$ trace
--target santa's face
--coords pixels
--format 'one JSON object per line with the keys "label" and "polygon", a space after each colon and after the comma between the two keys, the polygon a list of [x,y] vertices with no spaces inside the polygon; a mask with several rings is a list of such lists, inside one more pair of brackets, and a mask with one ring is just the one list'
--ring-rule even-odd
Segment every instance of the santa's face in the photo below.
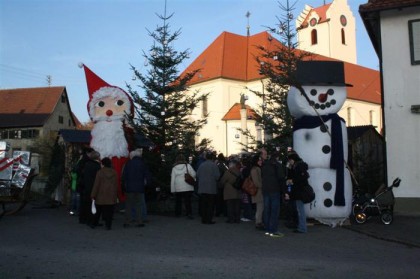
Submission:
{"label": "santa's face", "polygon": [[131,104],[128,98],[124,92],[118,88],[113,88],[102,88],[95,93],[90,103],[90,108],[89,112],[93,121],[104,121],[123,120],[126,115],[130,113]]}
{"label": "santa's face", "polygon": [[292,116],[299,118],[303,116],[316,116],[318,111],[318,115],[326,115],[336,113],[341,109],[347,97],[346,87],[334,86],[302,86],[309,98],[310,104],[297,88],[293,87],[288,91],[287,102],[289,110]]}

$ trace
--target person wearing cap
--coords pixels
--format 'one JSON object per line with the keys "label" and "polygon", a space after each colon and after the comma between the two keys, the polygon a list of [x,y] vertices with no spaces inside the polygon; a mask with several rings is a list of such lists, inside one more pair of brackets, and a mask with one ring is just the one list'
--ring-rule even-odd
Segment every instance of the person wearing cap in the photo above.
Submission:
{"label": "person wearing cap", "polygon": [[293,231],[296,233],[307,233],[306,216],[305,211],[304,204],[300,198],[300,196],[303,190],[303,186],[308,183],[308,173],[307,175],[308,166],[300,157],[295,151],[288,152],[288,161],[290,165],[288,176],[287,184],[291,186],[290,198],[288,193],[284,195],[287,200],[289,198],[295,201],[297,211],[298,215],[298,220],[297,229]]}

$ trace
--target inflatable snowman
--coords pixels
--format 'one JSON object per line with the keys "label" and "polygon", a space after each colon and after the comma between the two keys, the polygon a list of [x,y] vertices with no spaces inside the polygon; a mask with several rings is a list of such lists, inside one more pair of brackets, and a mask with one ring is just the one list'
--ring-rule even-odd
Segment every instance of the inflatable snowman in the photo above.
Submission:
{"label": "inflatable snowman", "polygon": [[293,130],[293,148],[308,165],[310,177],[309,182],[316,194],[315,201],[305,205],[307,217],[316,219],[320,222],[334,227],[338,224],[342,224],[349,216],[351,211],[352,191],[351,177],[349,171],[346,167],[346,162],[348,157],[347,132],[345,121],[337,115],[347,98],[346,86],[352,86],[344,83],[344,62],[326,61],[302,61],[297,64],[296,77],[306,94],[307,98],[296,87],[291,87],[288,93],[287,102],[290,113],[295,119]]}

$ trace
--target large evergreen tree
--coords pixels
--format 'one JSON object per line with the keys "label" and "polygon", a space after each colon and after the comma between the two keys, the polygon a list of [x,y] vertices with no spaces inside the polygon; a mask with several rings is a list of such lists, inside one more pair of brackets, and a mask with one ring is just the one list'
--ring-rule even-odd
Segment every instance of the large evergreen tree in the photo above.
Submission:
{"label": "large evergreen tree", "polygon": [[293,13],[296,2],[291,6],[287,0],[285,5],[279,2],[279,6],[283,13],[277,20],[275,27],[268,27],[268,31],[282,44],[277,44],[274,48],[268,49],[263,46],[257,46],[261,54],[256,59],[260,66],[260,74],[265,78],[263,81],[263,91],[251,91],[262,99],[262,103],[258,111],[260,116],[258,123],[264,131],[264,142],[258,142],[248,132],[248,136],[253,139],[252,143],[259,147],[264,146],[270,151],[279,147],[283,155],[287,147],[292,146],[292,129],[293,119],[290,114],[287,105],[287,94],[290,86],[302,87],[295,81],[295,71],[297,62],[302,60],[310,54],[297,50],[298,45],[296,41],[296,32],[292,21],[294,20]]}
{"label": "large evergreen tree", "polygon": [[158,186],[163,187],[169,186],[170,175],[176,154],[181,152],[188,156],[208,143],[207,139],[196,145],[195,139],[199,131],[206,122],[206,117],[195,120],[191,117],[192,112],[207,95],[196,92],[187,92],[189,82],[199,70],[187,73],[181,76],[179,75],[178,66],[189,57],[189,50],[179,52],[175,50],[174,43],[181,34],[180,30],[171,33],[168,21],[173,15],[166,16],[166,6],[164,15],[157,15],[164,23],[153,31],[148,31],[149,36],[153,39],[153,43],[148,53],[143,51],[147,73],[142,73],[133,66],[131,67],[137,80],[142,84],[138,86],[144,90],[141,94],[128,85],[128,90],[136,105],[135,116],[132,124],[135,129],[145,135],[155,146],[155,151],[152,155],[153,159],[149,162]]}

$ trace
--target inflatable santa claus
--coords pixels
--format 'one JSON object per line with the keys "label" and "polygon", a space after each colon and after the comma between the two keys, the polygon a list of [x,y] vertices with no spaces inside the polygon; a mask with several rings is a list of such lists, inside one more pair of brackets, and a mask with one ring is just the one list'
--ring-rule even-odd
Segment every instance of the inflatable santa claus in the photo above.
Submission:
{"label": "inflatable santa claus", "polygon": [[[87,104],[88,113],[94,125],[91,134],[91,138],[90,147],[100,153],[101,158],[109,157],[112,161],[113,167],[117,172],[119,179],[120,179],[123,166],[128,160],[130,151],[133,147],[133,130],[128,124],[128,119],[133,117],[134,110],[133,101],[125,91],[118,87],[109,85],[94,73],[83,63],[78,66],[84,68],[89,96],[89,100]],[[120,202],[125,201],[125,196],[121,189],[121,184],[119,180],[118,191],[118,197]]]}

